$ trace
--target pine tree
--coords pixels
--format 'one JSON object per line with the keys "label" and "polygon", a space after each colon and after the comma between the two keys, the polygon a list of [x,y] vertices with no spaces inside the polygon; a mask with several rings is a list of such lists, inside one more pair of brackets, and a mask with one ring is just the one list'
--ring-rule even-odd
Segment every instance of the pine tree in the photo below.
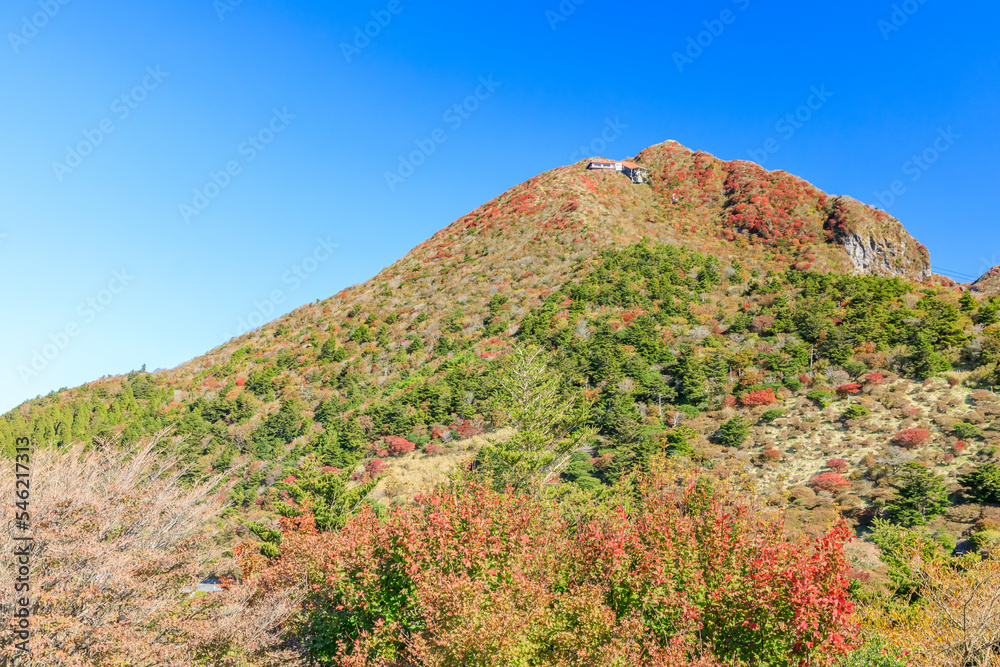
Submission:
{"label": "pine tree", "polygon": [[959,303],[962,311],[966,313],[972,313],[978,305],[978,303],[971,291],[964,291]]}
{"label": "pine tree", "polygon": [[675,371],[678,384],[679,399],[685,404],[697,406],[703,403],[707,398],[705,390],[706,375],[704,367],[693,348],[689,346],[683,346]]}
{"label": "pine tree", "polygon": [[907,526],[923,525],[936,516],[942,513],[951,505],[944,477],[935,474],[923,464],[911,460],[905,467],[900,475],[891,485],[898,491],[886,507],[894,522]]}

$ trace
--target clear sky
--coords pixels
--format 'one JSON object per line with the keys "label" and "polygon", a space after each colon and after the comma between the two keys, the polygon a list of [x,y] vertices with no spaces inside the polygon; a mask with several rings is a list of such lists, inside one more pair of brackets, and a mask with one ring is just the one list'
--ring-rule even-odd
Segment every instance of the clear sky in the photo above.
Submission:
{"label": "clear sky", "polygon": [[3,323],[0,334],[0,411],[52,390],[141,367],[172,368],[239,334],[242,324],[269,319],[373,276],[431,234],[490,198],[539,172],[595,154],[621,159],[668,138],[727,159],[766,159],[765,167],[791,171],[830,193],[847,194],[890,211],[930,248],[935,268],[975,277],[1000,260],[1000,214],[991,200],[1000,185],[1000,41],[996,36],[1000,7],[996,2],[892,1],[782,2],[739,0],[681,3],[582,0],[488,3],[437,1],[177,0],[163,1],[7,0],[0,11],[0,259]]}

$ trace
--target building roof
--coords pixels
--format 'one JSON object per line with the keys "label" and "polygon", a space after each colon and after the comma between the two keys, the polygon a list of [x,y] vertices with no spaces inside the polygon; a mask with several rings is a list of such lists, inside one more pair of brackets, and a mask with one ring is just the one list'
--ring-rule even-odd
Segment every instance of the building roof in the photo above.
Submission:
{"label": "building roof", "polygon": [[591,165],[597,164],[604,165],[614,165],[618,163],[614,160],[600,159],[590,160]]}
{"label": "building roof", "polygon": [[629,161],[622,161],[622,165],[630,169],[646,169],[646,167],[635,162]]}

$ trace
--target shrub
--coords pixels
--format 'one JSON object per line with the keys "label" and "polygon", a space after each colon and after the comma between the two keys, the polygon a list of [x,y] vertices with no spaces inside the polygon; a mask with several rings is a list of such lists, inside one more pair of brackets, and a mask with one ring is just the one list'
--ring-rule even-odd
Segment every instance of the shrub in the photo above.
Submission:
{"label": "shrub", "polygon": [[907,657],[909,653],[893,646],[880,637],[873,637],[865,642],[861,647],[837,663],[835,667],[909,667],[910,663]]}
{"label": "shrub", "polygon": [[862,390],[862,384],[850,383],[839,386],[836,390],[837,396],[844,396],[860,394]]}
{"label": "shrub", "polygon": [[971,533],[1000,530],[1000,522],[989,518],[985,518],[977,521],[972,528]]}
{"label": "shrub", "polygon": [[763,451],[761,455],[764,462],[769,463],[775,463],[780,461],[783,457],[782,453],[778,450],[774,448],[768,448]]}
{"label": "shrub", "polygon": [[474,437],[483,433],[485,429],[485,424],[483,418],[478,416],[473,419],[468,419],[460,420],[451,427],[460,439],[468,439]]}
{"label": "shrub", "polygon": [[929,433],[926,429],[920,428],[911,428],[898,431],[893,438],[894,443],[903,448],[912,449],[917,447],[924,443],[929,438]]}
{"label": "shrub", "polygon": [[245,573],[266,588],[286,586],[310,573],[314,583],[293,631],[312,640],[305,645],[315,662],[336,665],[436,664],[441,665],[670,665],[767,664],[776,667],[825,663],[849,651],[854,634],[843,547],[850,533],[842,522],[820,539],[788,538],[780,520],[763,512],[726,483],[672,472],[632,481],[634,492],[626,504],[614,501],[575,517],[571,525],[560,507],[533,494],[499,493],[471,482],[419,497],[414,504],[398,507],[386,521],[366,509],[339,532],[316,535],[284,520],[283,559]]}
{"label": "shrub", "polygon": [[965,423],[958,423],[952,426],[952,430],[963,440],[968,440],[980,437],[983,435],[983,431],[973,424]]}
{"label": "shrub", "polygon": [[425,454],[432,456],[435,456],[443,454],[444,448],[441,444],[432,443],[426,445],[424,449]]}
{"label": "shrub", "polygon": [[992,552],[995,547],[1000,546],[1000,530],[987,530],[978,532],[972,534],[971,541],[975,550],[982,553]]}
{"label": "shrub", "polygon": [[741,395],[740,402],[747,407],[754,407],[770,405],[778,401],[772,389],[768,388],[766,389],[748,391]]}
{"label": "shrub", "polygon": [[780,408],[775,408],[766,411],[761,417],[761,421],[767,422],[771,422],[785,415],[786,411]]}
{"label": "shrub", "polygon": [[824,406],[834,397],[828,392],[820,390],[815,390],[808,393],[806,397],[818,405]]}
{"label": "shrub", "polygon": [[852,377],[860,377],[867,369],[866,365],[863,362],[851,361],[843,365],[844,370]]}
{"label": "shrub", "polygon": [[834,458],[827,461],[826,466],[836,473],[843,475],[848,468],[848,464],[846,460],[842,458]]}
{"label": "shrub", "polygon": [[390,436],[385,438],[385,442],[389,456],[400,456],[414,451],[416,446],[415,443],[398,436]]}
{"label": "shrub", "polygon": [[886,384],[886,378],[882,374],[877,372],[874,372],[869,374],[865,375],[864,379],[866,383],[871,385],[878,386]]}
{"label": "shrub", "polygon": [[382,474],[387,470],[387,466],[382,460],[375,458],[365,464],[365,472],[371,477],[376,477]]}
{"label": "shrub", "polygon": [[809,484],[816,490],[834,492],[847,487],[852,486],[850,482],[837,473],[821,473],[810,480]]}
{"label": "shrub", "polygon": [[856,403],[849,406],[843,415],[843,419],[857,419],[866,416],[870,414],[870,410],[864,406]]}

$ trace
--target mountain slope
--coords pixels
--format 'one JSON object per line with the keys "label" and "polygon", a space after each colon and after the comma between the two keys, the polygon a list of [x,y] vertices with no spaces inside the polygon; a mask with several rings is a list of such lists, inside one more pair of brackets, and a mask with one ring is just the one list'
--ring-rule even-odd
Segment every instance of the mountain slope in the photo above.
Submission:
{"label": "mountain slope", "polygon": [[[846,197],[830,197],[799,178],[742,161],[728,162],[668,142],[645,150],[635,158],[650,169],[649,185],[635,185],[619,173],[587,171],[587,161],[552,170],[520,184],[446,227],[370,280],[316,304],[310,304],[172,370],[111,377],[28,402],[0,419],[0,447],[9,452],[16,436],[31,436],[40,444],[117,437],[130,441],[163,428],[174,427],[173,445],[191,469],[190,478],[246,463],[231,501],[244,512],[271,507],[278,481],[294,475],[304,455],[367,476],[379,470],[372,460],[421,446],[466,442],[495,424],[490,401],[490,374],[513,342],[536,343],[550,350],[567,392],[585,389],[599,438],[589,447],[601,462],[576,465],[589,485],[625,472],[625,462],[642,460],[683,416],[691,427],[683,447],[707,460],[765,463],[744,451],[805,437],[809,442],[785,453],[794,471],[777,486],[806,483],[837,448],[874,455],[886,444],[870,438],[861,451],[836,411],[816,412],[804,393],[836,387],[878,370],[928,378],[951,366],[969,372],[970,385],[991,383],[1000,346],[990,342],[997,312],[959,301],[952,283],[931,275],[928,252],[893,218]],[[718,426],[736,416],[760,419],[752,408],[761,397],[790,411],[779,430],[760,422],[739,447],[719,446]],[[895,394],[890,402],[870,401],[873,428],[889,437],[913,417],[899,414]],[[951,474],[974,461],[968,454],[948,460]],[[970,400],[954,391],[941,399],[944,405]],[[950,421],[940,435],[927,441],[945,446]]]}
{"label": "mountain slope", "polygon": [[[846,197],[829,197],[802,180],[783,172],[769,172],[747,161],[724,162],[702,152],[693,152],[672,141],[644,150],[635,158],[650,169],[650,186],[636,186],[619,174],[587,171],[588,160],[546,172],[512,189],[441,230],[377,276],[319,304],[310,305],[170,371],[158,373],[151,383],[164,390],[158,423],[198,397],[214,397],[234,375],[247,376],[252,363],[280,355],[312,358],[330,333],[345,342],[345,327],[353,327],[358,320],[381,315],[392,350],[418,336],[429,348],[442,336],[443,318],[457,302],[464,316],[446,324],[470,334],[482,326],[488,300],[498,293],[517,300],[514,313],[523,313],[566,279],[575,263],[608,248],[619,247],[644,239],[686,246],[718,256],[731,270],[762,274],[787,268],[894,276],[918,281],[930,277],[928,252],[895,219]],[[66,410],[29,424],[23,418],[44,405],[59,404],[90,392],[79,388],[40,403],[31,402],[6,416],[6,427],[0,426],[0,445],[7,447],[15,432],[31,431],[38,439],[65,442],[94,433],[95,422],[122,429],[131,405],[105,405],[113,414],[109,421],[97,408],[86,421]],[[292,368],[285,393],[301,393],[309,402],[329,395],[313,368]],[[114,378],[87,385],[110,398],[124,379]],[[254,342],[253,355],[230,362],[235,352]],[[489,333],[504,338],[514,332],[493,327]],[[272,343],[261,344],[261,338],[279,333]],[[147,428],[133,424],[132,433]]]}

